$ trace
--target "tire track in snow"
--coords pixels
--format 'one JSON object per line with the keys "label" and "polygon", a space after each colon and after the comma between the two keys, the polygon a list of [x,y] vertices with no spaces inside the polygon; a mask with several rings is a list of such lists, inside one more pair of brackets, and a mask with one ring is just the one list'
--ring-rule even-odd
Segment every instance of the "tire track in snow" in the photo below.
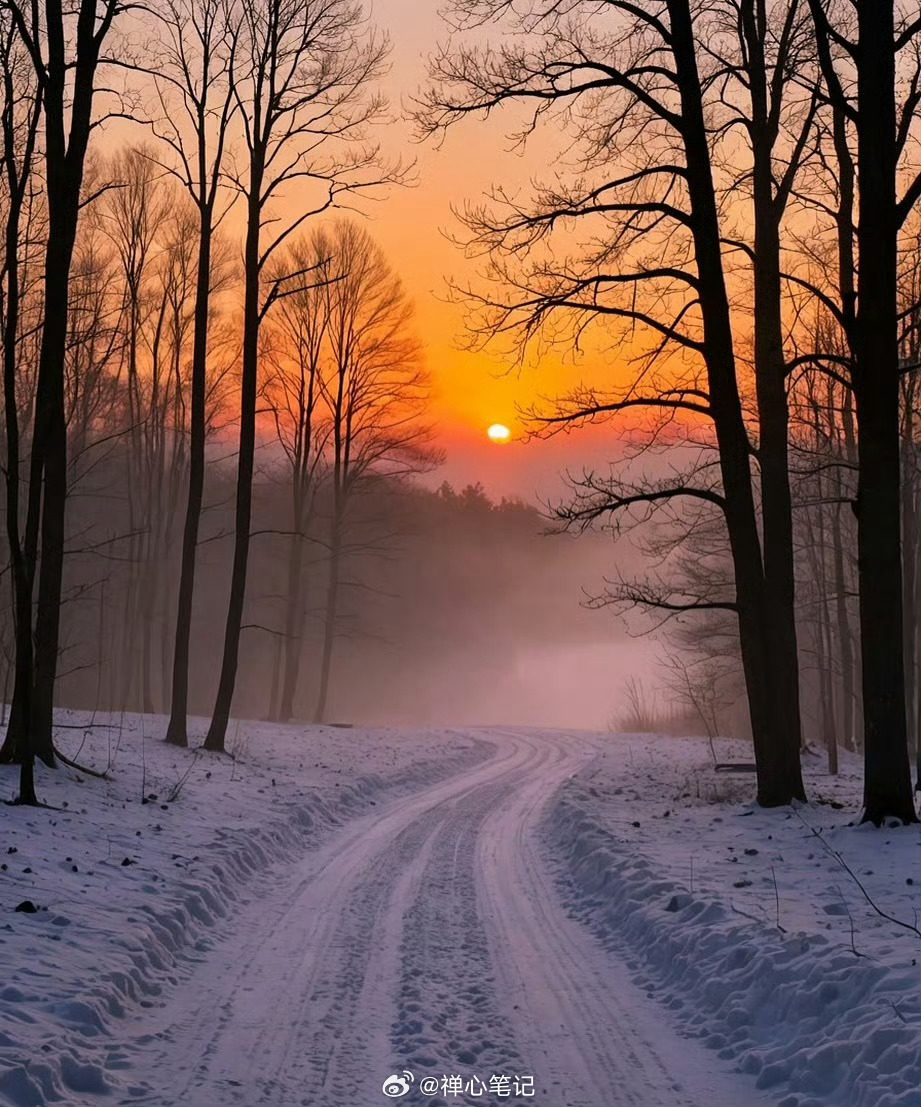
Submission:
{"label": "tire track in snow", "polygon": [[561,902],[556,872],[540,836],[541,819],[557,788],[574,773],[574,762],[561,743],[543,773],[531,775],[484,825],[479,843],[478,882],[507,1019],[514,1022],[526,1070],[534,1076],[540,1102],[552,1107],[742,1107],[771,1102],[746,1078],[730,1072],[676,1032],[663,1008],[651,1002],[633,982],[623,962],[604,948]]}
{"label": "tire track in snow", "polygon": [[517,770],[535,756],[535,744],[523,738],[504,743],[489,760],[353,821],[295,869],[295,879],[285,881],[240,915],[235,941],[219,943],[200,960],[187,984],[172,995],[152,1034],[149,1016],[135,1050],[137,1107],[253,1107],[265,1103],[290,1107],[326,1102],[385,1103],[380,1087],[393,1057],[388,1034],[393,1015],[405,905],[411,902],[436,831],[455,805],[482,786]]}
{"label": "tire track in snow", "polygon": [[402,904],[410,897],[439,825],[443,822],[444,814],[429,810],[398,835],[390,848],[379,854],[366,879],[354,888],[310,993],[305,996],[298,1020],[305,1026],[316,1025],[305,1050],[311,1072],[308,1085],[350,1103],[378,1074],[366,1074],[370,1043],[362,1035],[356,1038],[355,1029],[366,1010],[380,1014],[380,1006],[388,1004],[393,993],[393,973],[389,958],[379,956],[380,952],[394,949],[402,920]]}
{"label": "tire track in snow", "polygon": [[[475,870],[478,838],[483,824],[493,810],[506,801],[514,784],[485,785],[459,803],[436,835],[415,901],[406,916],[402,950],[402,969],[397,1016],[393,1029],[393,1048],[400,1065],[421,1076],[461,1075],[466,1081],[475,1075],[487,1084],[491,1074],[523,1071],[510,1025],[497,1006],[495,971],[478,907]],[[483,1103],[483,1098],[450,1095],[451,1104]],[[428,1099],[431,1104],[445,1104],[445,1098]]]}
{"label": "tire track in snow", "polygon": [[453,1096],[422,1099],[417,1085],[402,1102],[444,1104],[534,1103],[536,1107],[747,1107],[770,1101],[754,1093],[751,1082],[727,1073],[698,1045],[680,1038],[663,1011],[632,984],[623,962],[602,947],[560,904],[553,870],[536,831],[552,793],[590,757],[584,744],[560,734],[510,730],[489,732],[499,743],[492,759],[355,820],[281,877],[260,902],[241,912],[235,937],[211,949],[160,1015],[160,1036],[147,1040],[146,1094],[134,1101],[141,1107],[310,1107],[376,1107],[388,1101],[380,1087],[386,1075],[405,1067],[421,1076],[534,1076],[534,1099]]}

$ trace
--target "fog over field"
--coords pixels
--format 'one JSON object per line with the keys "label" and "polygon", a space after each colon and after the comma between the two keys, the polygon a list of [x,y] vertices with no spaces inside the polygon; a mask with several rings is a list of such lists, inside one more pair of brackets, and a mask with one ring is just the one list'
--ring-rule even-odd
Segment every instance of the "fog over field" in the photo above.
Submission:
{"label": "fog over field", "polygon": [[[586,610],[586,596],[631,555],[625,544],[618,555],[609,537],[554,534],[546,506],[530,506],[520,499],[491,500],[482,488],[437,485],[437,470],[421,483],[375,481],[355,500],[345,542],[341,600],[337,609],[327,719],[354,723],[429,724],[542,723],[604,729],[618,710],[625,682],[641,674],[656,679],[653,642],[632,637],[613,612]],[[77,491],[62,621],[67,662],[58,681],[60,705],[102,710],[168,710],[169,661],[177,582],[166,568],[178,557],[175,530],[157,555],[163,568],[155,574],[135,564],[127,514],[119,514],[128,500],[117,452],[94,470]],[[290,492],[277,472],[268,467],[256,484],[251,569],[234,712],[245,718],[267,718],[276,714],[287,654],[288,576],[292,541],[287,502]],[[230,572],[232,487],[218,466],[208,487],[192,650],[191,711],[207,715],[220,668],[222,604]],[[320,494],[304,550],[303,625],[293,719],[312,721],[316,707],[329,569],[326,506]]]}

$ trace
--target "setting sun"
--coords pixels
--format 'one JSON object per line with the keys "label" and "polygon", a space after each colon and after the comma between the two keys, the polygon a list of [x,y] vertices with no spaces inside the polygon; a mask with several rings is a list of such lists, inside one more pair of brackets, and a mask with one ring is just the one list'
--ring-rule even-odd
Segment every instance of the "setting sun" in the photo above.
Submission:
{"label": "setting sun", "polygon": [[496,423],[489,426],[487,430],[487,435],[491,441],[498,443],[503,443],[509,441],[511,437],[511,432],[508,427],[502,424]]}

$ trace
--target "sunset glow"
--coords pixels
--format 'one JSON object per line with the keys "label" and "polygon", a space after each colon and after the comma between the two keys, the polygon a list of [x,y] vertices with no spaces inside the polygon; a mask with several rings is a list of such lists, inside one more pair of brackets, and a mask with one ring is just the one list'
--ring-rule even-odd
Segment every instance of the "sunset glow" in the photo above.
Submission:
{"label": "sunset glow", "polygon": [[0,577],[0,884],[0,1015],[0,1107],[65,1101],[176,1105],[437,1102],[486,1096],[578,1107],[907,1107],[921,1081],[916,990],[921,751],[921,0],[422,0],[0,0]]}

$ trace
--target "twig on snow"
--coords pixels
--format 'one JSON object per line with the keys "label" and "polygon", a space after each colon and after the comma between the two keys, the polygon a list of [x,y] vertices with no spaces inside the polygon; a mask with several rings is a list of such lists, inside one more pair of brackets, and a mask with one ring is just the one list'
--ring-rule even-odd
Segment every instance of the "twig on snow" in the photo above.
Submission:
{"label": "twig on snow", "polygon": [[882,918],[894,924],[912,932],[921,939],[921,929],[917,926],[899,919],[882,910],[871,897],[863,884],[837,850],[828,843],[817,829],[813,827],[806,821],[798,810],[793,808],[803,824],[819,841],[851,878],[858,887],[873,910]]}
{"label": "twig on snow", "polygon": [[775,869],[772,864],[771,868],[775,897],[775,920],[777,929],[782,933],[787,933],[786,929],[780,923],[780,902],[779,891],[777,882]]}

